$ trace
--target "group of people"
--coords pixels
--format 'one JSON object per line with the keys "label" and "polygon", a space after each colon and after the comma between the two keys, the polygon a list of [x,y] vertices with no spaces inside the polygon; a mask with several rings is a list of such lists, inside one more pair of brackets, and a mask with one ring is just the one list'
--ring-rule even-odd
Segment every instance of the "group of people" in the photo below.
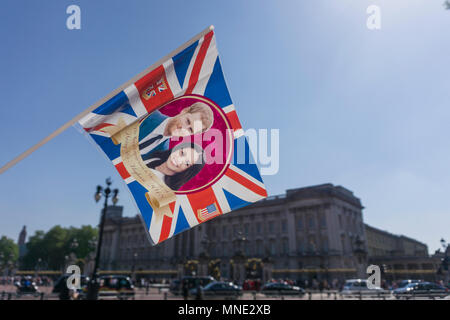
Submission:
{"label": "group of people", "polygon": [[214,116],[210,107],[204,103],[197,102],[184,109],[178,114],[172,117],[168,117],[159,111],[155,111],[145,118],[140,125],[139,132],[139,151],[144,162],[153,172],[160,179],[172,190],[178,190],[186,183],[198,174],[204,166],[204,151],[201,146],[193,142],[186,142],[177,144],[174,148],[169,148],[169,140],[174,137],[178,139],[205,132],[212,127]]}
{"label": "group of people", "polygon": [[52,286],[53,284],[53,279],[47,276],[38,276],[34,277],[30,276],[3,276],[1,277],[0,278],[0,285],[6,286],[11,285],[13,285],[18,282],[29,281],[34,283],[38,286]]}

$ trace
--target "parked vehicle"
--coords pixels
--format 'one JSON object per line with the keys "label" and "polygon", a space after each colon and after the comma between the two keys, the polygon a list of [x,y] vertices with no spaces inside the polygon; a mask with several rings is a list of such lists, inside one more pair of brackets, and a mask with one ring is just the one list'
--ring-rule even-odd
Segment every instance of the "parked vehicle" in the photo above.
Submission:
{"label": "parked vehicle", "polygon": [[[54,294],[58,294],[60,299],[70,299],[70,291],[68,287],[67,286],[67,282],[68,278],[72,275],[68,274],[65,274],[60,277],[55,283],[52,292]],[[72,296],[73,299],[77,299],[82,297],[84,293],[84,291],[87,287],[89,280],[89,278],[83,275],[80,275],[80,287]]]}
{"label": "parked vehicle", "polygon": [[421,282],[417,283],[411,283],[402,288],[395,289],[393,293],[396,298],[399,299],[403,298],[408,299],[415,297],[425,297],[434,298],[438,297],[443,298],[450,295],[449,289],[434,283],[426,282]]}
{"label": "parked vehicle", "polygon": [[259,279],[255,280],[253,280],[247,279],[249,280],[245,280],[243,284],[243,290],[246,291],[259,291],[261,288],[261,282]]}
{"label": "parked vehicle", "polygon": [[182,294],[182,289],[183,283],[187,287],[188,293],[192,288],[196,288],[198,283],[201,287],[205,287],[208,284],[215,281],[214,277],[208,276],[201,277],[199,276],[186,276],[182,278],[174,280],[172,282],[169,289],[171,293],[175,295],[179,295]]}
{"label": "parked vehicle", "polygon": [[417,283],[422,282],[422,280],[418,280],[408,279],[407,280],[403,280],[399,282],[398,287],[399,288],[403,288],[412,283]]}
{"label": "parked vehicle", "polygon": [[30,276],[27,276],[16,282],[15,285],[17,289],[16,294],[17,296],[28,295],[33,295],[37,297],[41,294],[39,291],[38,287],[35,282],[34,282]]}
{"label": "parked vehicle", "polygon": [[390,294],[390,292],[379,287],[369,289],[367,284],[367,280],[365,279],[351,279],[346,281],[343,288],[340,295],[349,296],[371,295],[370,296],[376,295],[385,295]]}
{"label": "parked vehicle", "polygon": [[[232,297],[236,298],[242,296],[243,292],[242,287],[234,284],[230,282],[219,282],[215,281],[208,284],[204,287],[202,289],[204,297],[208,298],[217,297]],[[193,288],[188,292],[192,296],[197,296],[197,288]]]}
{"label": "parked vehicle", "polygon": [[[99,281],[99,287],[98,298],[101,299],[116,298],[121,300],[130,298],[134,300],[135,294],[134,286],[131,280],[128,276],[114,275],[108,275],[106,276],[100,276]],[[82,299],[86,298],[88,291],[87,285],[83,290],[83,294]]]}
{"label": "parked vehicle", "polygon": [[169,291],[173,294],[180,294],[181,286],[181,281],[178,279],[174,279],[170,284]]}
{"label": "parked vehicle", "polygon": [[271,283],[264,285],[260,292],[264,293],[266,295],[297,295],[302,296],[305,294],[305,290],[297,286],[293,286],[285,283],[278,283],[274,282],[276,283]]}
{"label": "parked vehicle", "polygon": [[[68,279],[70,275],[68,274],[64,274],[66,275],[62,275],[54,284],[54,286],[52,292],[53,293],[57,293],[59,294],[64,287],[64,286],[67,287],[67,279]],[[83,275],[81,275],[80,278],[80,284],[81,290],[87,286],[89,279],[89,278]]]}

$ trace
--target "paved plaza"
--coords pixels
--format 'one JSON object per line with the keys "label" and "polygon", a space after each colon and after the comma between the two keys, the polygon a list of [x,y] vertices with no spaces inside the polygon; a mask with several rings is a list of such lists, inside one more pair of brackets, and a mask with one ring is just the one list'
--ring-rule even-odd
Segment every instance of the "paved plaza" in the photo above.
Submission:
{"label": "paved plaza", "polygon": [[[310,294],[308,293],[301,297],[288,295],[284,296],[276,295],[270,296],[257,292],[246,292],[237,300],[395,300],[394,296],[390,294],[385,296],[375,297],[377,296],[360,296],[344,297],[335,291],[327,292],[325,291],[322,293],[315,292]],[[35,296],[31,295],[25,295],[18,297],[14,286],[10,285],[0,285],[0,300],[57,300],[59,299],[57,294],[51,294],[52,287],[39,287],[40,294]],[[148,292],[145,288],[137,288],[135,291],[135,300],[183,300],[183,297],[179,295],[174,295],[166,289],[154,288],[149,288]],[[206,299],[211,300],[231,300],[231,299],[223,296],[211,297],[208,296]],[[445,298],[438,298],[435,300],[450,300],[450,295]],[[430,298],[415,298],[415,300],[426,300]],[[190,296],[189,300],[193,300],[195,298]],[[107,299],[116,299],[114,298],[104,298]]]}

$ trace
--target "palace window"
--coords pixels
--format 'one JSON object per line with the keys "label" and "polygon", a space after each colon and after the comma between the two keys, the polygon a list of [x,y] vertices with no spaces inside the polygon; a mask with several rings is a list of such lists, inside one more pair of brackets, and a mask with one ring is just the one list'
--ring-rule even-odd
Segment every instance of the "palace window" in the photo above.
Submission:
{"label": "palace window", "polygon": [[282,243],[282,253],[283,255],[287,255],[289,252],[289,243],[287,238],[283,238]]}
{"label": "palace window", "polygon": [[269,221],[269,231],[270,233],[274,233],[275,231],[275,221]]}
{"label": "palace window", "polygon": [[262,229],[261,226],[261,222],[257,222],[256,227],[256,232],[257,234],[261,234]]}
{"label": "palace window", "polygon": [[303,228],[303,226],[302,217],[298,217],[297,220],[297,230],[302,230]]}
{"label": "palace window", "polygon": [[287,227],[287,222],[286,220],[282,220],[282,225],[281,223],[282,228],[282,232],[285,233],[287,233],[288,232]]}
{"label": "palace window", "polygon": [[276,255],[276,244],[275,240],[271,239],[273,240],[270,240],[270,251],[271,255]]}
{"label": "palace window", "polygon": [[300,254],[301,253],[304,251],[303,245],[303,243],[302,239],[298,238],[300,239],[297,239],[297,250]]}
{"label": "palace window", "polygon": [[324,236],[323,238],[322,236],[322,249],[324,252],[328,252],[329,247],[328,244],[328,237]]}
{"label": "palace window", "polygon": [[228,237],[228,230],[226,225],[225,224],[222,228],[222,233],[223,239],[227,239]]}
{"label": "palace window", "polygon": [[248,236],[249,235],[249,231],[250,227],[248,223],[244,225],[244,232],[245,236]]}
{"label": "palace window", "polygon": [[261,240],[258,240],[256,243],[256,245],[257,255],[262,256],[263,254],[263,244]]}
{"label": "palace window", "polygon": [[314,228],[315,226],[314,216],[310,214],[309,216],[308,214],[308,227],[310,228]]}
{"label": "palace window", "polygon": [[322,213],[319,215],[320,223],[320,227],[323,229],[325,229],[327,225],[326,222],[326,217],[324,213]]}

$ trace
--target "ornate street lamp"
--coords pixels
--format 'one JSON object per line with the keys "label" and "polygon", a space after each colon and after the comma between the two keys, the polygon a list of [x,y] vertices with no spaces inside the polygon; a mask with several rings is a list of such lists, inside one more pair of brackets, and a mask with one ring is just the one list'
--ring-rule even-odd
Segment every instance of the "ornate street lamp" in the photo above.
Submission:
{"label": "ornate street lamp", "polygon": [[114,205],[118,202],[118,197],[119,189],[110,190],[110,186],[112,183],[109,177],[106,181],[107,187],[105,188],[99,185],[94,196],[95,201],[98,202],[103,196],[105,199],[104,203],[104,207],[101,213],[100,225],[99,230],[99,239],[97,245],[97,249],[94,267],[91,280],[89,284],[87,299],[90,300],[97,300],[98,296],[98,291],[99,287],[98,278],[97,272],[100,258],[100,254],[102,243],[105,218],[106,213],[108,205],[108,200],[112,193],[112,201]]}
{"label": "ornate street lamp", "polygon": [[90,251],[91,252],[95,250],[97,246],[97,238],[95,237],[91,239],[88,242],[88,247]]}
{"label": "ornate street lamp", "polygon": [[0,270],[2,274],[4,270],[4,260],[5,258],[3,253],[0,253]]}
{"label": "ornate street lamp", "polygon": [[135,266],[138,255],[138,254],[136,251],[133,255],[133,260],[131,273],[133,282],[135,282]]}
{"label": "ornate street lamp", "polygon": [[71,243],[70,246],[71,252],[74,252],[77,248],[79,246],[78,242],[76,238],[74,238]]}
{"label": "ornate street lamp", "polygon": [[42,259],[40,258],[38,258],[35,268],[35,277],[37,277],[40,270],[41,265],[42,261]]}
{"label": "ornate street lamp", "polygon": [[444,256],[441,261],[441,269],[444,275],[445,286],[446,285],[447,286],[449,282],[449,268],[450,258],[448,255],[448,251],[449,245],[446,241],[446,240],[442,238],[440,241],[443,248]]}

